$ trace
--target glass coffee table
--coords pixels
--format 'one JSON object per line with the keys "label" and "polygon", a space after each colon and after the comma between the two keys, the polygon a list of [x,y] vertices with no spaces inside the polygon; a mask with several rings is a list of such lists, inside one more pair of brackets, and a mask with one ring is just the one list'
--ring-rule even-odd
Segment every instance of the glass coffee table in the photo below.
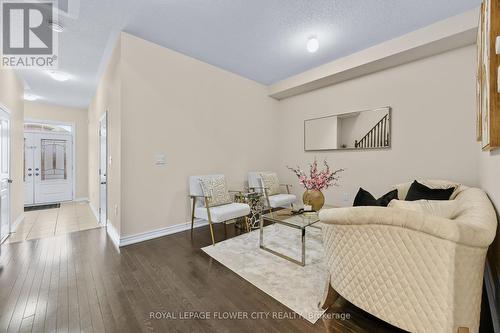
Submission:
{"label": "glass coffee table", "polygon": [[[291,214],[292,209],[284,209],[277,211],[261,215],[260,224],[260,238],[259,242],[260,248],[280,257],[302,266],[305,266],[305,236],[306,228],[318,222],[319,222],[319,217],[317,212],[306,213],[295,215]],[[271,249],[264,245],[264,228],[265,222],[281,224],[282,225],[297,229],[301,231],[301,245],[302,249],[300,261]]]}

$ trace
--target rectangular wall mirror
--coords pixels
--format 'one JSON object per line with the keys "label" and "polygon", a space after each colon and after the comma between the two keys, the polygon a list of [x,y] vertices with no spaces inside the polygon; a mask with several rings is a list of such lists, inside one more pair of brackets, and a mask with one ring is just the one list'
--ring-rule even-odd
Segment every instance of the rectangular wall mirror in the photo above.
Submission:
{"label": "rectangular wall mirror", "polygon": [[391,144],[391,107],[383,107],[381,108],[328,116],[320,118],[310,119],[304,121],[304,151],[310,151],[333,150],[359,149],[381,149],[390,148]]}

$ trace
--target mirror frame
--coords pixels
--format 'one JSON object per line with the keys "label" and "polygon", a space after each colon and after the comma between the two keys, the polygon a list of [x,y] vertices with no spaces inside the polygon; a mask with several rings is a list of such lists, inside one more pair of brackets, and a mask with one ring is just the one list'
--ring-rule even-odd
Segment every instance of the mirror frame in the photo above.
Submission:
{"label": "mirror frame", "polygon": [[[377,108],[354,111],[343,113],[336,114],[320,117],[315,118],[305,119],[303,125],[303,147],[305,152],[330,151],[350,151],[373,150],[384,150],[392,148],[392,107],[388,106],[375,107]],[[339,148],[317,149],[306,149],[306,122],[309,121],[341,116],[356,113],[379,110],[381,109],[387,109],[389,116],[389,145],[386,147],[380,148],[382,147],[376,147],[354,148]]]}

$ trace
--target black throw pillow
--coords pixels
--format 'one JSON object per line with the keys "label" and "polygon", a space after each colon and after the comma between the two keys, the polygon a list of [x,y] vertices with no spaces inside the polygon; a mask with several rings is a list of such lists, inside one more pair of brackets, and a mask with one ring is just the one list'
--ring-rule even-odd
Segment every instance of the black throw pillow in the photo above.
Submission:
{"label": "black throw pillow", "polygon": [[353,206],[380,206],[387,207],[391,200],[398,199],[398,193],[397,189],[391,191],[387,193],[378,199],[377,199],[370,193],[362,188],[360,188],[354,200]]}
{"label": "black throw pillow", "polygon": [[407,201],[413,201],[422,199],[433,200],[449,200],[455,189],[455,187],[444,189],[432,189],[420,183],[415,180],[410,187],[408,191],[407,195],[405,199]]}

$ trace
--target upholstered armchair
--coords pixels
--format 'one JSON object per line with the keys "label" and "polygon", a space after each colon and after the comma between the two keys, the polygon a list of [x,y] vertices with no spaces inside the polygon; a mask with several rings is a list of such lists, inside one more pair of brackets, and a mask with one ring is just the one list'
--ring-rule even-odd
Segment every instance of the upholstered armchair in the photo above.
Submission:
{"label": "upholstered armchair", "polygon": [[[423,211],[385,207],[360,207],[329,209],[320,211],[326,261],[329,277],[323,308],[327,308],[340,295],[356,306],[395,326],[411,332],[447,333],[456,332],[478,332],[484,267],[487,250],[494,238],[497,225],[496,214],[486,194],[480,189],[467,187],[449,182],[448,187],[458,185],[452,197],[457,206],[452,217],[448,218],[431,215]],[[399,186],[400,198],[405,198],[410,183]],[[434,183],[430,181],[425,185],[443,187],[443,182]]]}
{"label": "upholstered armchair", "polygon": [[[248,179],[249,189],[255,191],[263,193],[267,206],[270,210],[281,207],[285,208],[292,207],[297,197],[289,192],[292,186],[293,185],[285,184],[280,184],[276,173],[272,172],[249,172]],[[286,193],[282,193],[281,188],[286,189]]]}
{"label": "upholstered armchair", "polygon": [[215,246],[213,227],[212,223],[224,223],[238,218],[247,216],[250,212],[250,208],[248,204],[242,203],[237,203],[233,202],[230,192],[239,192],[237,191],[228,191],[224,175],[205,175],[203,176],[189,176],[189,190],[192,201],[191,236],[193,232],[194,222],[195,218],[203,219],[208,221],[212,242]]}

